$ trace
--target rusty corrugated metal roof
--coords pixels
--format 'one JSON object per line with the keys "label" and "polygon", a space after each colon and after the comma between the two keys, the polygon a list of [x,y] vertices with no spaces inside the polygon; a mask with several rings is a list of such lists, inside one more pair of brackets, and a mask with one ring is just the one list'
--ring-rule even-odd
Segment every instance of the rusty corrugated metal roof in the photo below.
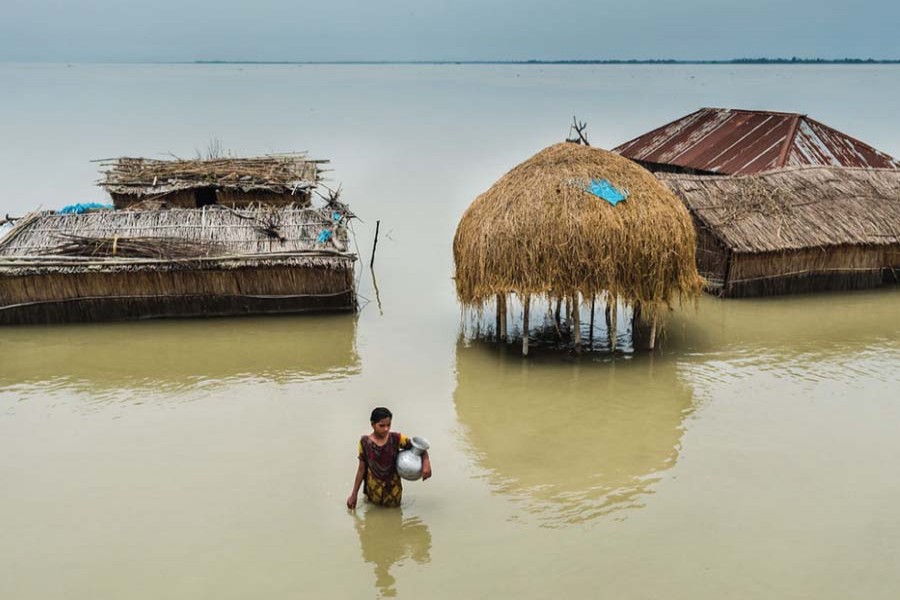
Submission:
{"label": "rusty corrugated metal roof", "polygon": [[854,138],[799,113],[792,113],[714,108],[703,108],[697,111],[618,146],[615,151],[633,160],[664,165],[671,165],[717,174],[753,174],[787,166],[813,165],[876,168],[900,168],[900,161]]}

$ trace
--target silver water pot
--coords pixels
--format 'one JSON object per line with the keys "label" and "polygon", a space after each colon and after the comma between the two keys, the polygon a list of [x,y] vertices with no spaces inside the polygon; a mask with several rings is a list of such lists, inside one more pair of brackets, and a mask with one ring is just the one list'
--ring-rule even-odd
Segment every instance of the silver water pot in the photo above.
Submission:
{"label": "silver water pot", "polygon": [[398,473],[403,479],[414,481],[422,478],[422,454],[431,447],[427,440],[421,437],[415,436],[411,438],[412,449],[399,452],[396,465]]}

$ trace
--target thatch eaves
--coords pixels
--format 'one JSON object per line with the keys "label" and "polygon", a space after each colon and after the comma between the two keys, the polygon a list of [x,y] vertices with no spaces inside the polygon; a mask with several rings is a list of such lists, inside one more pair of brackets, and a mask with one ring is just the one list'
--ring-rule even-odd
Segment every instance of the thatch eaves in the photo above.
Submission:
{"label": "thatch eaves", "polygon": [[900,243],[900,170],[827,167],[807,167],[774,171],[759,175],[732,177],[704,176],[659,173],[658,178],[682,199],[691,212],[733,251],[748,253],[768,252],[843,245],[887,245]]}
{"label": "thatch eaves", "polygon": [[[682,203],[646,170],[629,160],[608,151],[570,143],[560,143],[545,149],[507,173],[469,206],[459,223],[453,245],[457,296],[464,305],[479,307],[497,295],[561,297],[579,294],[586,298],[608,292],[631,304],[657,305],[670,302],[674,296],[694,296],[699,294],[701,281],[695,267],[695,233],[689,215]],[[614,206],[585,190],[584,184],[601,178],[628,192],[628,199]]]}
{"label": "thatch eaves", "polygon": [[321,165],[329,161],[309,159],[305,152],[248,158],[227,158],[184,160],[165,160],[125,157],[99,162],[103,178],[97,183],[111,194],[142,195],[157,196],[175,192],[205,188],[246,193],[251,192],[293,193],[310,190],[316,187],[321,179],[322,171]]}
{"label": "thatch eaves", "polygon": [[[100,211],[81,214],[33,213],[23,218],[0,242],[0,275],[21,275],[27,273],[58,272],[74,273],[102,269],[114,270],[129,269],[172,270],[214,263],[227,268],[267,264],[272,262],[321,268],[350,268],[356,256],[348,251],[348,235],[346,227],[335,223],[332,208],[313,209],[260,207],[253,209],[233,209],[217,206],[198,209],[176,209],[165,211]],[[333,232],[327,245],[316,240],[325,228]]]}

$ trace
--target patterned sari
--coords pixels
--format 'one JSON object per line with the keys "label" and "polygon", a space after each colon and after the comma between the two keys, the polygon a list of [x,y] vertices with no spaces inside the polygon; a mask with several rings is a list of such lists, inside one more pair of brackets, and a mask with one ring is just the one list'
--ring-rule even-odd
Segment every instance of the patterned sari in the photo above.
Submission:
{"label": "patterned sari", "polygon": [[387,507],[399,507],[402,497],[402,488],[401,479],[396,469],[396,462],[399,451],[412,447],[409,438],[397,432],[389,432],[387,442],[382,446],[377,445],[366,435],[361,437],[358,448],[358,458],[366,464],[366,472],[364,480],[364,493],[370,502]]}

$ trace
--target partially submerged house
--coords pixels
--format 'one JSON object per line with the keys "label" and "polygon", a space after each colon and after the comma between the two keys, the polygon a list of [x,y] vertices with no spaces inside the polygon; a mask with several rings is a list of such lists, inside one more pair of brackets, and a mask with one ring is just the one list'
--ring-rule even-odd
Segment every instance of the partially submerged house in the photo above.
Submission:
{"label": "partially submerged house", "polygon": [[727,297],[761,296],[811,291],[856,289],[875,287],[887,282],[896,282],[900,273],[900,169],[852,169],[829,167],[807,167],[782,170],[752,176],[726,177],[673,174],[657,174],[661,181],[680,197],[691,212],[697,231],[697,260],[699,273],[706,278],[708,291]]}
{"label": "partially submerged house", "polygon": [[261,207],[238,209],[215,206],[192,209],[87,212],[83,214],[33,213],[19,220],[11,231],[0,240],[0,324],[115,320],[139,318],[208,316],[355,310],[354,263],[357,256],[348,250],[347,221],[351,216],[339,202],[321,208]]}
{"label": "partially submerged house", "polygon": [[234,207],[243,207],[255,204],[308,206],[313,192],[321,179],[323,160],[312,160],[304,153],[292,153],[250,158],[224,158],[185,160],[164,160],[124,157],[100,163],[105,177],[97,183],[108,191],[117,209],[135,207],[196,208],[216,204]]}
{"label": "partially submerged house", "polygon": [[[652,332],[647,346],[652,348],[658,317],[675,298],[692,298],[700,293],[702,283],[695,266],[695,231],[684,205],[648,171],[612,152],[572,143],[561,143],[546,148],[507,173],[468,207],[458,224],[453,245],[457,297],[463,306],[479,310],[492,303],[497,309],[497,338],[506,338],[508,307],[513,295],[523,304],[522,337],[523,355],[528,353],[531,298],[559,303],[564,300],[572,312],[575,350],[581,347],[580,307],[601,297],[608,307],[608,323],[613,324],[618,303],[640,309]],[[611,350],[616,348],[615,327],[608,325]]]}
{"label": "partially submerged house", "polygon": [[899,168],[900,161],[846,134],[799,113],[713,108],[703,108],[619,145],[614,151],[637,162],[651,171],[715,175],[747,175],[788,167],[811,166],[829,166],[871,168]]}

